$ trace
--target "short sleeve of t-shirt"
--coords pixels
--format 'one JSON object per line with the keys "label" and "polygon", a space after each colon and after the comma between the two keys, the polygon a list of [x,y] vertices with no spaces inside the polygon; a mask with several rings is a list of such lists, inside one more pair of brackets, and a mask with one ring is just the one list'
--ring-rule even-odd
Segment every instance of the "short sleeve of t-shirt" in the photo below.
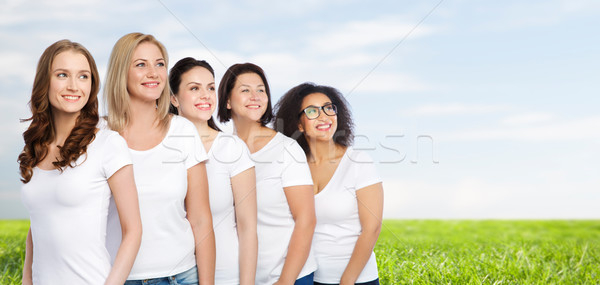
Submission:
{"label": "short sleeve of t-shirt", "polygon": [[107,130],[101,130],[98,132],[110,132],[111,134],[106,138],[106,142],[103,147],[102,154],[103,152],[102,161],[102,167],[104,174],[107,179],[111,177],[112,175],[123,167],[127,165],[132,164],[132,160],[126,141],[117,133],[113,131]]}
{"label": "short sleeve of t-shirt", "polygon": [[375,164],[373,160],[367,153],[360,151],[355,151],[349,158],[355,166],[355,171],[354,176],[356,180],[355,185],[355,191],[374,184],[378,183],[382,181],[376,169]]}
{"label": "short sleeve of t-shirt", "polygon": [[179,135],[191,138],[189,139],[185,139],[184,150],[186,153],[186,157],[184,163],[187,169],[192,167],[199,163],[206,161],[208,157],[203,145],[200,137],[197,130],[193,124],[193,123],[182,117],[177,117],[177,120],[182,124],[181,131]]}
{"label": "short sleeve of t-shirt", "polygon": [[293,140],[288,138],[288,139],[283,140],[284,148],[283,158],[284,166],[282,173],[282,186],[286,187],[302,185],[313,185],[311,174],[307,162],[305,154],[301,147]]}
{"label": "short sleeve of t-shirt", "polygon": [[250,151],[244,142],[240,139],[238,137],[232,136],[233,140],[233,145],[237,157],[239,153],[239,158],[236,159],[235,163],[232,164],[230,171],[230,177],[233,177],[250,168],[254,167],[254,163],[250,155]]}

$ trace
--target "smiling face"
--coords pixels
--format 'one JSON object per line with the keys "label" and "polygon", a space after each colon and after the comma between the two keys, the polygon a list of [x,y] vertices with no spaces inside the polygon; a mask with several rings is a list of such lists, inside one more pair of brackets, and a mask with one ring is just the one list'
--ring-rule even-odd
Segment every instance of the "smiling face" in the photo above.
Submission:
{"label": "smiling face", "polygon": [[165,60],[160,50],[155,44],[148,42],[142,42],[136,47],[132,56],[132,62],[129,68],[127,82],[127,89],[132,99],[136,99],[144,101],[154,101],[160,97],[164,89],[167,76],[167,68],[165,64]]}
{"label": "smiling face", "polygon": [[260,123],[260,119],[267,109],[268,101],[268,97],[264,83],[260,76],[255,73],[245,73],[238,76],[234,86],[231,92],[230,98],[227,103],[227,108],[231,110],[232,118],[236,119],[245,119]]}
{"label": "smiling face", "polygon": [[[325,114],[322,110],[319,110],[320,114],[317,118],[310,120],[303,112],[300,116],[299,127],[298,125],[299,130],[303,132],[308,142],[316,141],[331,141],[337,129],[337,115],[329,116]],[[303,99],[299,113],[306,108],[310,106],[321,107],[327,104],[331,104],[332,103],[328,96],[322,93],[313,93],[308,95]]]}
{"label": "smiling face", "polygon": [[195,67],[182,74],[178,93],[171,97],[171,101],[174,106],[178,108],[179,114],[193,122],[199,121],[204,122],[208,121],[211,117],[216,107],[216,94],[214,77],[210,71],[203,67]]}
{"label": "smiling face", "polygon": [[49,99],[53,114],[57,115],[61,113],[72,114],[78,115],[89,99],[92,86],[92,75],[89,63],[86,57],[82,54],[71,50],[59,53],[53,60],[51,68],[51,74],[49,90]]}

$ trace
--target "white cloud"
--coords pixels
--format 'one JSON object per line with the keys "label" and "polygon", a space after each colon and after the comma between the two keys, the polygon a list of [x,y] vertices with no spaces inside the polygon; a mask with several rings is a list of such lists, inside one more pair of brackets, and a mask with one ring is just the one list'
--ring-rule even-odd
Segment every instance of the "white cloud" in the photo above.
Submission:
{"label": "white cloud", "polygon": [[0,62],[2,62],[4,66],[10,68],[0,68],[0,80],[9,80],[14,81],[15,79],[24,83],[32,83],[35,73],[36,63],[36,59],[33,58],[25,53],[21,52],[13,51],[2,51],[0,54]]}
{"label": "white cloud", "polygon": [[[455,181],[448,183],[437,183],[432,180],[400,180],[394,177],[384,178],[384,218],[420,219],[424,218],[439,219],[522,219],[577,218],[592,219],[600,217],[596,207],[600,200],[600,195],[589,195],[595,192],[598,185],[581,185],[556,180],[551,178],[546,181],[533,181],[520,184],[507,182],[489,181],[480,178],[468,177],[458,177]],[[545,189],[541,196],[538,189]],[[578,189],[573,192],[572,188]]]}
{"label": "white cloud", "polygon": [[[408,74],[396,72],[376,72],[369,75],[365,78],[362,74],[353,77],[349,80],[341,81],[344,83],[339,87],[343,88],[342,91],[362,92],[368,94],[388,92],[417,92],[429,90],[432,88],[413,76]],[[364,81],[359,81],[364,77]]]}
{"label": "white cloud", "polygon": [[[29,23],[32,21],[76,21],[80,20],[91,21],[101,19],[104,15],[97,10],[97,6],[103,2],[98,0],[82,1],[71,0],[55,1],[20,1],[14,0],[12,1],[6,1],[2,4],[3,8],[0,12],[0,26],[9,25],[16,25]],[[77,13],[72,12],[77,11]]]}
{"label": "white cloud", "polygon": [[421,25],[413,30],[415,23],[398,20],[399,16],[386,16],[374,20],[358,21],[352,21],[337,25],[327,26],[325,31],[321,33],[317,33],[307,41],[312,44],[313,48],[320,52],[329,53],[336,53],[349,50],[354,50],[389,43],[396,43],[403,39],[408,33],[412,31],[408,39],[412,39],[424,36],[429,35],[435,32],[435,28],[425,25]]}
{"label": "white cloud", "polygon": [[481,23],[477,28],[497,30],[504,30],[519,29],[529,27],[545,27],[558,25],[577,18],[581,19],[586,16],[595,17],[600,11],[600,2],[591,0],[580,0],[576,1],[564,0],[556,0],[554,1],[537,1],[533,2],[529,1],[513,2],[516,4],[508,5],[502,5],[488,6],[477,12],[490,14],[490,22],[486,23]]}
{"label": "white cloud", "polygon": [[449,132],[439,134],[438,138],[448,141],[473,141],[496,140],[525,141],[562,141],[592,139],[600,139],[600,116],[591,116],[589,117],[579,118],[568,121],[553,122],[542,125],[526,126],[500,127],[491,127],[484,129],[479,129]]}
{"label": "white cloud", "polygon": [[30,116],[29,108],[27,104],[29,97],[25,96],[11,99],[0,97],[0,113],[2,113],[4,119],[0,121],[0,133],[3,134],[3,138],[0,144],[0,156],[14,155],[12,152],[16,146],[22,144],[22,134],[26,129],[29,123],[19,123],[19,119],[24,119]]}
{"label": "white cloud", "polygon": [[511,126],[526,125],[541,123],[549,121],[555,118],[554,114],[539,112],[531,112],[533,113],[528,113],[510,116],[503,119],[501,123],[507,125]]}
{"label": "white cloud", "polygon": [[407,116],[437,116],[460,115],[486,114],[509,110],[511,108],[506,105],[473,104],[456,103],[450,103],[446,104],[429,104],[420,106],[402,111],[401,114]]}

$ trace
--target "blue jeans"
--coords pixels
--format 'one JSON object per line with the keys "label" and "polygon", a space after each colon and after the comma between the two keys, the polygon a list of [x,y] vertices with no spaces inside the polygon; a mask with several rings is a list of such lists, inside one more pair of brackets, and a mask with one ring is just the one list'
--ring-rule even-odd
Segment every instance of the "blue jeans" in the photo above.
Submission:
{"label": "blue jeans", "polygon": [[[379,280],[378,278],[372,281],[360,283],[355,283],[355,285],[379,285]],[[337,285],[335,284],[328,284],[316,282],[313,283],[316,285]]]}
{"label": "blue jeans", "polygon": [[294,284],[295,285],[311,285],[313,284],[314,272],[311,273],[303,277],[296,280]]}
{"label": "blue jeans", "polygon": [[198,280],[197,267],[195,266],[190,269],[181,273],[171,276],[140,280],[127,280],[124,285],[198,285],[199,281]]}

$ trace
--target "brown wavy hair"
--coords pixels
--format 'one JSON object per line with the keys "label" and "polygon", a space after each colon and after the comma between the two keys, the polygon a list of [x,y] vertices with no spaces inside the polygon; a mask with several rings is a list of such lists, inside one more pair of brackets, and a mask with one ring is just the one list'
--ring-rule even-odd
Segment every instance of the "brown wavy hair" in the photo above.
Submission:
{"label": "brown wavy hair", "polygon": [[95,137],[96,127],[99,121],[97,96],[100,84],[99,74],[94,59],[88,50],[80,44],[69,40],[61,40],[49,46],[43,53],[38,62],[30,101],[29,103],[32,115],[30,118],[21,120],[20,122],[31,121],[29,127],[23,134],[25,145],[18,159],[20,166],[21,181],[26,184],[31,180],[33,173],[33,168],[48,155],[48,145],[54,140],[56,136],[49,96],[50,80],[52,72],[52,64],[55,57],[62,52],[69,51],[80,53],[87,58],[91,71],[91,89],[87,103],[81,110],[74,127],[59,150],[60,158],[52,164],[61,172],[67,167],[75,167],[76,160],[82,155],[86,153],[87,147]]}

